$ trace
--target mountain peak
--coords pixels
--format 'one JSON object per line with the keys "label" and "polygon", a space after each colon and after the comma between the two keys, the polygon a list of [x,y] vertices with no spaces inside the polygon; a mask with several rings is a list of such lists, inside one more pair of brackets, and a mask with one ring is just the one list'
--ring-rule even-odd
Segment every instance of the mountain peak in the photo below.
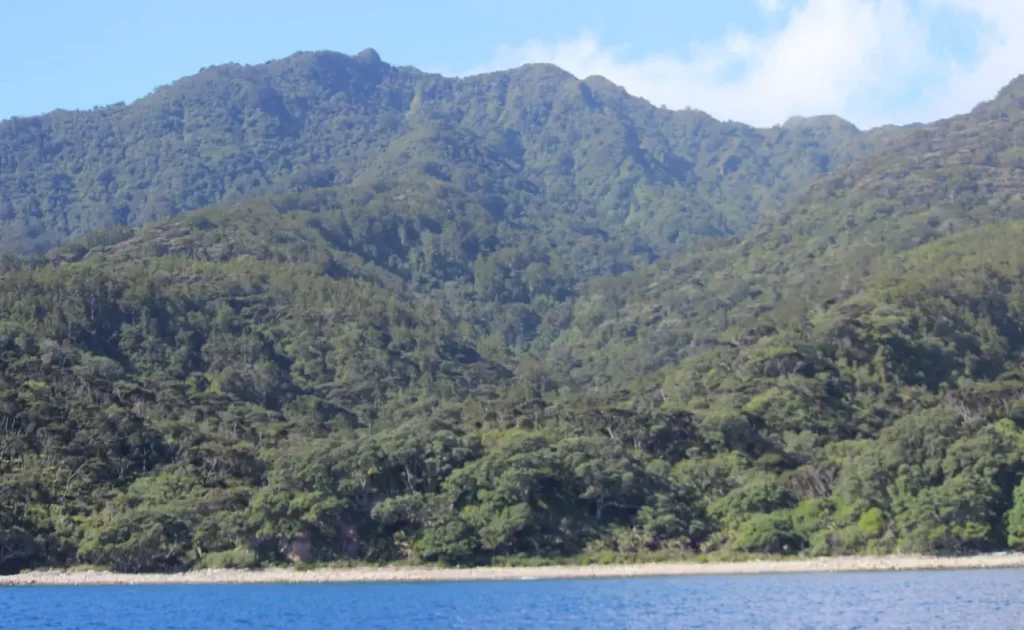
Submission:
{"label": "mountain peak", "polygon": [[851,131],[856,132],[860,130],[852,123],[836,115],[820,115],[816,116],[793,116],[787,119],[782,127],[788,129],[817,129],[835,131]]}
{"label": "mountain peak", "polygon": [[531,75],[555,77],[560,78],[575,78],[573,75],[559,66],[551,63],[539,62],[525,64],[512,70],[512,72]]}
{"label": "mountain peak", "polygon": [[1015,94],[1024,93],[1024,74],[1017,76],[1009,82],[999,92],[997,98],[1010,94]]}
{"label": "mountain peak", "polygon": [[1004,117],[1014,111],[1014,117],[1020,116],[1020,110],[1024,109],[1024,75],[1020,75],[1010,81],[990,100],[981,102],[971,110],[971,115],[986,117]]}
{"label": "mountain peak", "polygon": [[621,87],[605,77],[600,75],[591,75],[582,81],[592,89],[599,91],[603,91],[626,92],[625,88]]}
{"label": "mountain peak", "polygon": [[378,64],[382,63],[382,59],[376,50],[372,48],[366,48],[357,55],[356,54],[356,59],[373,64]]}
{"label": "mountain peak", "polygon": [[981,104],[978,109],[990,109],[994,108],[998,109],[1009,108],[1024,108],[1024,75],[1020,75],[1012,80],[1000,90],[994,99],[990,102]]}

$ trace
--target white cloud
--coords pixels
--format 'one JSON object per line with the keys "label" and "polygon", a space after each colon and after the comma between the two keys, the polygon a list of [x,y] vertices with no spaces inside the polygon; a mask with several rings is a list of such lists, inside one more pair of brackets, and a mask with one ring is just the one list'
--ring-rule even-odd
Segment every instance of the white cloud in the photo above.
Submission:
{"label": "white cloud", "polygon": [[949,6],[971,12],[982,20],[984,30],[979,35],[979,59],[968,66],[952,64],[947,78],[938,94],[934,109],[937,117],[965,111],[981,101],[990,99],[1011,80],[1024,72],[1024,0],[929,0],[931,4]]}
{"label": "white cloud", "polygon": [[1024,0],[924,0],[933,7],[955,8],[971,12],[985,24],[985,33],[979,33],[979,59],[967,67],[932,53],[928,23],[908,5],[908,0],[805,0],[797,4],[786,0],[759,0],[765,12],[784,12],[785,25],[767,36],[738,30],[716,41],[693,45],[685,57],[655,54],[634,58],[626,47],[608,46],[589,30],[563,42],[532,41],[520,46],[501,48],[487,69],[506,68],[530,62],[552,62],[580,77],[600,74],[656,104],[674,108],[695,107],[718,117],[762,125],[781,123],[790,116],[836,113],[863,127],[934,119],[966,111],[980,101],[993,97],[997,90],[1024,69]]}
{"label": "white cloud", "polygon": [[764,11],[770,13],[774,13],[783,10],[787,4],[786,0],[758,0],[759,7]]}

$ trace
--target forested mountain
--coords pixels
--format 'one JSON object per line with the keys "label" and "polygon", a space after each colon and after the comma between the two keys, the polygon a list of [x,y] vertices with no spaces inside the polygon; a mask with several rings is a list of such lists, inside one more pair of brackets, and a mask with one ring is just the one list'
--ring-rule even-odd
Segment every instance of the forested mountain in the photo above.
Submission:
{"label": "forested mountain", "polygon": [[969,114],[938,123],[862,133],[835,118],[797,119],[768,131],[653,107],[600,79],[579,80],[546,65],[457,80],[387,66],[369,51],[361,55],[304,54],[258,67],[226,66],[203,71],[131,105],[9,121],[0,126],[0,198],[5,203],[9,252],[0,262],[0,570],[88,563],[131,571],[311,560],[480,564],[570,558],[598,561],[719,554],[970,553],[1024,545],[1024,136],[1024,83],[1017,81]]}
{"label": "forested mountain", "polygon": [[795,120],[769,131],[718,121],[700,112],[661,110],[600,78],[578,80],[555,66],[538,65],[457,80],[387,65],[371,50],[354,57],[333,53],[304,53],[260,66],[219,65],[164,87],[132,104],[0,122],[0,244],[9,251],[44,250],[74,235],[119,225],[138,225],[215,203],[336,185],[374,186],[424,177],[447,182],[465,192],[483,188],[502,199],[494,201],[512,214],[538,208],[545,218],[571,218],[592,231],[629,231],[646,246],[659,250],[687,244],[702,236],[731,234],[749,228],[761,215],[777,210],[787,195],[811,179],[868,151],[884,133],[859,133],[852,125],[833,118]]}

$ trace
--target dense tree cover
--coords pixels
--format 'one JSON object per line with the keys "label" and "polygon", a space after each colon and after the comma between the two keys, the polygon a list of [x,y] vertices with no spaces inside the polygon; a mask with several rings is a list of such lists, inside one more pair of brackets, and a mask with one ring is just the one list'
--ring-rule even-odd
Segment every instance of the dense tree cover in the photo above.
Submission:
{"label": "dense tree cover", "polygon": [[71,236],[118,225],[137,225],[220,202],[335,185],[369,186],[425,176],[466,191],[507,182],[488,206],[514,220],[521,204],[546,207],[546,216],[569,215],[595,233],[616,231],[624,224],[645,247],[661,250],[678,248],[701,236],[731,234],[750,227],[761,214],[776,210],[787,196],[809,180],[871,150],[884,133],[863,133],[835,118],[797,120],[767,131],[715,120],[701,112],[661,110],[598,77],[580,81],[553,66],[538,65],[457,80],[385,64],[370,50],[354,58],[334,53],[304,53],[258,66],[225,65],[203,70],[131,104],[0,121],[0,247],[9,251],[44,250]]}
{"label": "dense tree cover", "polygon": [[[1024,466],[1024,335],[1024,222],[977,229],[917,248],[866,280],[857,294],[807,312],[786,328],[754,328],[623,389],[553,390],[543,355],[489,349],[490,335],[428,294],[409,292],[398,275],[358,278],[321,259],[333,251],[312,241],[302,247],[279,225],[248,244],[242,236],[260,229],[252,215],[240,212],[216,229],[203,216],[104,239],[84,256],[73,245],[44,258],[12,260],[0,278],[3,426],[0,450],[3,568],[83,562],[134,570],[282,561],[307,543],[316,559],[477,563],[505,558],[708,552],[833,553],[905,551],[956,553],[1007,548],[1024,538],[1020,499]],[[309,260],[288,260],[290,251],[303,251]],[[210,260],[215,244],[230,253]],[[276,215],[294,221],[302,212]]]}
{"label": "dense tree cover", "polygon": [[[835,119],[795,120],[768,132],[714,121],[700,113],[657,110],[599,79],[578,81],[548,66],[455,81],[385,65],[369,53],[360,56],[302,55],[256,68],[221,67],[170,86],[131,106],[10,121],[0,128],[0,193],[15,244],[28,216],[41,246],[89,230],[46,252],[0,258],[0,571],[87,563],[131,571],[311,560],[472,564],[577,557],[595,560],[704,554],[962,553],[1024,545],[1024,212],[1021,202],[1021,84],[1015,83],[967,116],[909,129],[862,134]],[[137,228],[126,225],[249,194],[259,197],[202,209]],[[106,192],[84,192],[102,163],[110,170]],[[733,236],[768,214],[748,235]]]}
{"label": "dense tree cover", "polygon": [[[978,106],[972,113],[928,125],[916,126],[894,135],[877,152],[814,181],[784,212],[768,217],[747,236],[707,243],[679,256],[663,258],[648,266],[638,265],[629,277],[596,278],[591,282],[585,317],[577,317],[561,337],[565,363],[573,365],[584,362],[572,371],[575,381],[622,382],[628,374],[640,374],[674,364],[693,350],[728,341],[736,334],[759,325],[777,327],[792,321],[809,307],[841,299],[861,290],[861,280],[882,269],[894,255],[959,231],[988,224],[1024,219],[1021,179],[1024,138],[1024,78],[1008,85],[995,100]],[[593,356],[609,357],[606,362],[586,361]]]}

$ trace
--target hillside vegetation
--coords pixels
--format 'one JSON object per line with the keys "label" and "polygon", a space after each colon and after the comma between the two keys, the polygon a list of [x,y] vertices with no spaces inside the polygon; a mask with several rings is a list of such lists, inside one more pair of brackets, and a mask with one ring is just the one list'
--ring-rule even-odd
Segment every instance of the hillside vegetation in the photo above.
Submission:
{"label": "hillside vegetation", "polygon": [[[138,225],[216,203],[337,185],[373,186],[427,177],[468,192],[486,188],[512,220],[522,211],[533,224],[568,216],[591,231],[626,232],[656,251],[688,244],[701,236],[731,234],[750,227],[761,215],[778,209],[786,196],[811,179],[868,151],[882,134],[864,134],[839,119],[795,120],[781,128],[763,130],[717,121],[700,112],[661,110],[598,77],[581,81],[553,66],[538,65],[457,80],[384,64],[372,50],[353,57],[332,53],[303,53],[259,66],[219,65],[159,89],[139,101],[81,112],[58,111],[39,117],[0,122],[0,245],[9,251],[44,250],[72,236],[118,225]],[[541,217],[522,206],[543,207]]]}
{"label": "hillside vegetation", "polygon": [[969,114],[930,125],[862,133],[834,119],[795,120],[770,131],[717,122],[703,114],[656,109],[598,78],[580,82],[550,66],[454,80],[388,66],[366,52],[358,57],[309,53],[261,66],[212,68],[129,105],[0,124],[0,198],[6,206],[8,254],[0,267],[0,571],[89,563],[129,571],[251,565],[297,560],[482,564],[573,557],[596,561],[705,554],[973,553],[1024,545],[1024,229],[1020,82]]}

